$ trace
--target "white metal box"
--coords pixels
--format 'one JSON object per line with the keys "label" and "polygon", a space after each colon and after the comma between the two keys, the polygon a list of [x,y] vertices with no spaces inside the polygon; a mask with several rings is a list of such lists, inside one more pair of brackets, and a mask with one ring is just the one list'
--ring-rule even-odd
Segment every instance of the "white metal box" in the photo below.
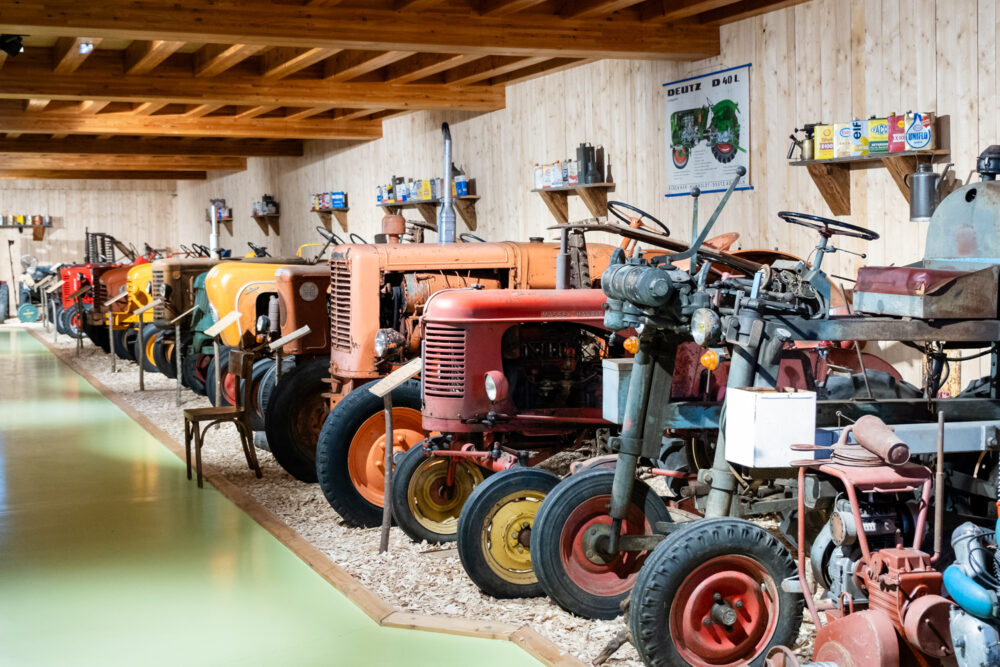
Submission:
{"label": "white metal box", "polygon": [[793,452],[790,446],[794,444],[814,444],[816,436],[816,393],[809,391],[780,392],[774,389],[760,388],[729,389],[726,398],[726,459],[732,463],[754,468],[788,468],[791,461],[815,458],[812,452]]}
{"label": "white metal box", "polygon": [[602,398],[603,418],[611,423],[622,424],[629,383],[634,361],[632,357],[622,359],[606,359],[602,360],[603,382],[603,394]]}

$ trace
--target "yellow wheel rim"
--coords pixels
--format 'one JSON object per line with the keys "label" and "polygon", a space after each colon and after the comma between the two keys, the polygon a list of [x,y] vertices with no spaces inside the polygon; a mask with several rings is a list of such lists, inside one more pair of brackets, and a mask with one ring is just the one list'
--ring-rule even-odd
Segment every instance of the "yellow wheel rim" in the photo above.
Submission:
{"label": "yellow wheel rim", "polygon": [[147,360],[150,364],[155,366],[154,350],[156,342],[158,338],[158,334],[155,334],[145,341],[145,352]]}
{"label": "yellow wheel rim", "polygon": [[426,457],[416,469],[408,484],[407,495],[408,504],[411,514],[422,526],[439,535],[450,535],[456,532],[459,515],[465,502],[475,487],[483,481],[484,477],[482,469],[473,463],[463,460],[455,461],[454,481],[450,487],[446,484],[449,465],[448,459],[441,457]]}
{"label": "yellow wheel rim", "polygon": [[522,585],[535,583],[537,579],[532,568],[530,549],[530,534],[536,514],[546,494],[536,490],[522,490],[507,495],[490,508],[481,538],[482,551],[490,568],[501,578],[509,582]]}

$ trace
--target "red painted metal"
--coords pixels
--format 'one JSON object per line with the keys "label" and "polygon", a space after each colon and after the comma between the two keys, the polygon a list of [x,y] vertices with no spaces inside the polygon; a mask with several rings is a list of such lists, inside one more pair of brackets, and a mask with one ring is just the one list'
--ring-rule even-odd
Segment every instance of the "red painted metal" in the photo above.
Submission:
{"label": "red painted metal", "polygon": [[[759,563],[748,557],[732,554],[710,559],[691,572],[680,585],[670,607],[669,630],[673,641],[679,653],[688,663],[697,667],[713,667],[745,665],[763,652],[774,633],[780,613],[776,599],[768,593],[777,590],[775,583]],[[735,612],[736,623],[722,626],[713,613],[720,608],[728,608]]]}
{"label": "red painted metal", "polygon": [[946,288],[958,278],[968,274],[968,271],[933,269],[918,267],[901,267],[872,266],[859,268],[855,291],[914,296],[921,296],[935,293]]}

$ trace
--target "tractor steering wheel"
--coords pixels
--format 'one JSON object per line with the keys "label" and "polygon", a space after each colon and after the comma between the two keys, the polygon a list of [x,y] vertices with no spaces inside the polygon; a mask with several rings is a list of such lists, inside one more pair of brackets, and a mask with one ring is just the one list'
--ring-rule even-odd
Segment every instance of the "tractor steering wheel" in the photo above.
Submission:
{"label": "tractor steering wheel", "polygon": [[328,244],[342,244],[343,240],[333,232],[326,229],[325,227],[318,225],[315,229]]}
{"label": "tractor steering wheel", "polygon": [[873,241],[879,239],[879,234],[866,228],[823,217],[802,213],[783,211],[778,213],[778,217],[790,224],[795,224],[816,230],[822,237],[827,238],[838,235],[862,239],[868,241]]}
{"label": "tractor steering wheel", "polygon": [[473,242],[485,242],[485,239],[473,234],[467,232],[459,234],[460,240],[466,243]]}
{"label": "tractor steering wheel", "polygon": [[353,232],[349,234],[349,240],[355,244],[366,244],[368,243],[364,238],[357,234]]}
{"label": "tractor steering wheel", "polygon": [[266,247],[256,245],[251,242],[246,243],[254,253],[255,257],[270,257]]}
{"label": "tractor steering wheel", "polygon": [[642,218],[647,218],[661,228],[666,236],[670,236],[670,231],[666,225],[658,219],[646,212],[632,205],[617,201],[609,201],[607,205],[608,211],[627,226],[631,226],[633,218],[628,217],[618,210],[623,208],[636,214],[641,226],[646,227],[642,222]]}

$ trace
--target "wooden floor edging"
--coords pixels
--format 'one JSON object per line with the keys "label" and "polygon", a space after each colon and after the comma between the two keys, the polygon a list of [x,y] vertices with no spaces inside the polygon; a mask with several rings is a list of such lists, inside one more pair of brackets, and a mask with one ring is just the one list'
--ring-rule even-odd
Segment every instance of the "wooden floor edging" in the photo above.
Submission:
{"label": "wooden floor edging", "polygon": [[[208,465],[203,464],[204,479],[270,533],[325,580],[350,600],[380,626],[510,641],[543,663],[559,667],[583,667],[584,663],[574,656],[564,652],[550,640],[529,627],[505,623],[473,620],[462,617],[418,614],[396,609],[331,560],[273,513]],[[185,457],[183,446],[109,387],[74,362],[70,351],[57,348],[34,328],[25,329],[43,344],[62,363],[84,379],[183,461]]]}

